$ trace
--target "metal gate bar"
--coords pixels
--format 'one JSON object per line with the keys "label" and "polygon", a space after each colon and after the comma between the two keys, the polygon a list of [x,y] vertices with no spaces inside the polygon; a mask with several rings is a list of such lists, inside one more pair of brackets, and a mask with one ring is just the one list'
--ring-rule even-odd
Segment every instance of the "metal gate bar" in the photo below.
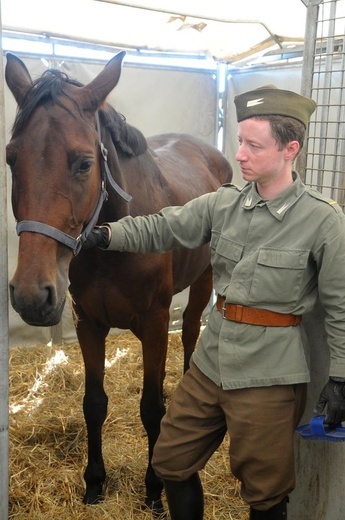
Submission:
{"label": "metal gate bar", "polygon": [[[308,139],[305,154],[300,157],[298,169],[302,172],[305,183],[310,186],[315,187],[327,196],[336,200],[344,210],[345,206],[345,57],[344,44],[345,22],[345,0],[314,0],[308,5],[309,17],[310,21],[307,25],[303,71],[302,93],[313,98],[317,104],[317,108],[309,126]],[[315,39],[310,42],[310,37]]]}

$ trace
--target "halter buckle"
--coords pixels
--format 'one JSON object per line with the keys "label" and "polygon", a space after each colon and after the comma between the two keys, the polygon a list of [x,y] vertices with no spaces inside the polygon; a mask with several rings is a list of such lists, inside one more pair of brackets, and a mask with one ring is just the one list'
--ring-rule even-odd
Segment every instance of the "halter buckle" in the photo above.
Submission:
{"label": "halter buckle", "polygon": [[100,143],[100,147],[101,153],[103,157],[104,161],[107,161],[108,154],[108,150],[107,149],[101,141]]}

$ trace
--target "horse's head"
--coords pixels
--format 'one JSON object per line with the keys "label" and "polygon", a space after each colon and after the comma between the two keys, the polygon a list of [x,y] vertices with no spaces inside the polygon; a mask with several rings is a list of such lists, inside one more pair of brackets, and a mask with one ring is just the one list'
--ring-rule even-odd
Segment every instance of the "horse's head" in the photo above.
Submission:
{"label": "horse's head", "polygon": [[12,138],[7,146],[7,160],[12,172],[12,206],[15,217],[18,222],[19,246],[18,265],[10,284],[11,301],[14,308],[28,324],[49,326],[59,322],[63,308],[68,284],[68,270],[78,238],[94,215],[102,194],[102,185],[100,169],[100,145],[96,125],[97,112],[120,78],[122,61],[125,53],[121,52],[112,59],[98,76],[86,86],[70,80],[66,75],[54,70],[46,72],[34,82],[23,62],[16,56],[8,54],[5,74],[7,83],[18,104],[18,112],[13,128]]}

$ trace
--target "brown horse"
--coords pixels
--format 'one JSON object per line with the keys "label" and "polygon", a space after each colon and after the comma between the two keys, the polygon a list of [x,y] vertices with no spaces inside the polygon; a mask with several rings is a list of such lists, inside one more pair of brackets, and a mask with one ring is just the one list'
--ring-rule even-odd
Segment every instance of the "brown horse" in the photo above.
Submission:
{"label": "brown horse", "polygon": [[84,476],[86,483],[85,503],[95,503],[101,499],[106,476],[101,447],[101,432],[107,409],[107,397],[104,390],[105,341],[110,328],[130,329],[142,342],[144,374],[143,389],[140,405],[141,418],[148,436],[149,461],[145,479],[147,495],[146,505],[156,511],[162,511],[161,497],[162,483],[155,475],[150,462],[161,419],[164,413],[163,391],[169,320],[169,307],[174,294],[190,286],[190,296],[184,315],[182,338],[186,369],[199,333],[201,315],[211,296],[212,278],[208,246],[195,250],[181,250],[164,254],[132,254],[102,251],[96,248],[80,252],[80,246],[95,222],[114,221],[128,214],[136,215],[153,213],[168,205],[182,205],[192,198],[217,189],[221,184],[231,180],[232,170],[224,156],[215,148],[191,136],[172,134],[154,136],[146,140],[141,132],[129,125],[105,100],[120,78],[122,61],[125,53],[121,52],[112,59],[93,81],[84,86],[56,70],[49,70],[33,82],[23,62],[11,53],[7,55],[6,81],[18,104],[18,110],[11,139],[7,147],[7,160],[12,172],[12,205],[20,238],[17,270],[9,284],[12,306],[29,325],[50,326],[59,322],[69,287],[77,320],[76,329],[85,365],[85,395],[83,405],[88,435],[88,463]]}

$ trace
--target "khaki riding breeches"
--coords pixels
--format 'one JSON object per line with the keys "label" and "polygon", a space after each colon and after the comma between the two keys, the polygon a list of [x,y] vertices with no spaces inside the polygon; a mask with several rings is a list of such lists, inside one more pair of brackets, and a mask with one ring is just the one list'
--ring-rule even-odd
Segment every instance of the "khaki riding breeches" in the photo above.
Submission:
{"label": "khaki riding breeches", "polygon": [[224,390],[216,385],[198,369],[192,360],[189,368],[175,391],[166,414],[162,419],[160,435],[155,446],[152,463],[157,475],[166,480],[185,480],[203,468],[211,456],[221,443],[228,430],[230,438],[230,464],[233,475],[241,482],[241,496],[252,508],[266,510],[279,502],[294,489],[295,483],[294,460],[294,432],[303,414],[306,398],[306,384],[282,385],[229,390]]}

